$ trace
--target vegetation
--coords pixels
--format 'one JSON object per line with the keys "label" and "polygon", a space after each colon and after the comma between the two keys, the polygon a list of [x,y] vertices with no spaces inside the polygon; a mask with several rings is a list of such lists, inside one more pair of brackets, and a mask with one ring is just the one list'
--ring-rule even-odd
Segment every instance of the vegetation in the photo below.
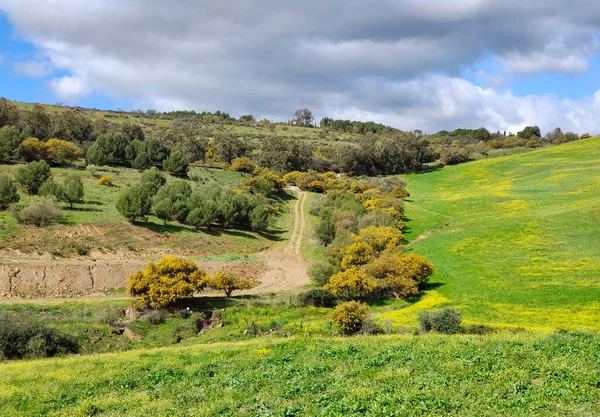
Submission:
{"label": "vegetation", "polygon": [[54,197],[40,197],[27,206],[16,204],[12,205],[10,209],[11,213],[19,223],[35,225],[35,226],[42,227],[62,219],[64,214],[61,211],[56,205]]}
{"label": "vegetation", "polygon": [[359,331],[367,317],[368,309],[368,305],[355,301],[348,301],[337,306],[331,316],[332,321],[347,333],[355,333]]}
{"label": "vegetation", "polygon": [[139,218],[145,218],[150,214],[152,206],[152,197],[151,188],[144,186],[144,184],[137,184],[126,189],[118,196],[115,205],[120,214],[122,215],[132,222],[134,222]]}
{"label": "vegetation", "polygon": [[130,295],[137,298],[134,304],[138,309],[147,306],[154,308],[159,308],[171,305],[183,298],[189,297],[196,292],[201,291],[208,285],[209,281],[208,275],[197,267],[195,263],[187,260],[171,256],[167,256],[156,263],[150,263],[144,271],[139,271],[130,277],[128,291]]}
{"label": "vegetation", "polygon": [[455,334],[459,332],[462,319],[462,317],[459,311],[451,307],[447,307],[437,311],[420,311],[418,315],[419,328],[422,333],[426,333],[430,331],[446,334]]}
{"label": "vegetation", "polygon": [[22,185],[29,194],[36,194],[43,183],[47,181],[51,176],[50,168],[47,163],[42,161],[43,162],[32,162],[18,169],[15,175],[16,181]]}
{"label": "vegetation", "polygon": [[8,208],[11,204],[19,201],[20,199],[17,188],[16,187],[8,176],[0,175],[0,210],[4,210]]}
{"label": "vegetation", "polygon": [[30,358],[51,357],[59,354],[78,353],[78,342],[72,337],[64,334],[27,315],[18,315],[7,312],[0,312],[0,360],[5,359],[20,359],[25,357]]}
{"label": "vegetation", "polygon": [[417,312],[450,305],[459,306],[466,322],[502,326],[522,326],[532,329],[599,329],[597,321],[598,299],[596,266],[599,262],[594,222],[598,215],[600,139],[595,138],[539,150],[533,153],[519,154],[492,159],[475,161],[422,175],[408,176],[408,184],[413,198],[406,205],[406,216],[411,219],[411,229],[405,234],[410,241],[409,249],[424,256],[435,265],[435,273],[426,281],[431,290],[409,310],[390,313],[388,317],[399,322],[414,323]]}
{"label": "vegetation", "polygon": [[245,290],[253,288],[255,285],[255,283],[249,280],[240,277],[236,277],[235,274],[218,271],[210,280],[208,285],[212,288],[218,290],[223,291],[226,297],[229,298],[231,297],[233,292],[239,290]]}

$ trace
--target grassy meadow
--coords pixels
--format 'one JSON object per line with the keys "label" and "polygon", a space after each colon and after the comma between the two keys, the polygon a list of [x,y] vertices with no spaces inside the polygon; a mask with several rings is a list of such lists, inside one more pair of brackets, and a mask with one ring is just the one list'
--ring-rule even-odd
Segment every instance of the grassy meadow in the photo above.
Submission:
{"label": "grassy meadow", "polygon": [[549,330],[558,328],[600,330],[600,182],[600,137],[532,152],[476,161],[431,172],[407,176],[411,197],[405,206],[410,228],[407,236],[413,241],[408,248],[427,257],[435,266],[436,272],[429,282],[429,289],[421,300],[404,310],[390,313],[388,317],[400,323],[415,323],[416,311],[450,305],[459,308],[467,321],[503,326],[520,326],[532,329]]}
{"label": "grassy meadow", "polygon": [[[107,253],[118,252],[133,256],[137,253],[168,251],[190,255],[200,259],[208,257],[243,257],[271,246],[281,241],[293,223],[293,214],[288,207],[295,197],[286,195],[281,199],[282,207],[269,233],[257,233],[233,230],[200,232],[191,227],[174,222],[164,225],[163,221],[151,215],[146,222],[140,221],[133,226],[116,210],[115,203],[120,191],[140,181],[141,173],[135,169],[102,167],[93,175],[88,170],[73,168],[52,168],[53,179],[61,184],[69,174],[78,174],[83,180],[85,191],[84,203],[71,207],[64,203],[58,203],[64,214],[64,220],[57,224],[43,228],[18,225],[12,215],[7,211],[0,212],[0,236],[5,247],[27,253],[53,253],[65,257],[77,256],[76,248],[85,247]],[[194,167],[190,172],[205,183],[215,182],[223,186],[237,188],[244,177],[242,173]],[[0,174],[13,176],[20,165],[0,165]],[[98,178],[106,174],[113,178],[113,186],[99,185]],[[27,204],[32,197],[21,192],[21,203]],[[169,182],[178,179],[165,173]],[[190,180],[193,187],[198,185]],[[55,244],[61,242],[60,248]]]}
{"label": "grassy meadow", "polygon": [[0,364],[0,415],[5,416],[268,416],[473,416],[595,416],[600,410],[600,369],[597,365],[600,357],[600,339],[592,334],[570,333],[550,335],[441,336],[360,336],[351,338],[295,337],[269,337],[234,343],[196,344],[119,353]]}

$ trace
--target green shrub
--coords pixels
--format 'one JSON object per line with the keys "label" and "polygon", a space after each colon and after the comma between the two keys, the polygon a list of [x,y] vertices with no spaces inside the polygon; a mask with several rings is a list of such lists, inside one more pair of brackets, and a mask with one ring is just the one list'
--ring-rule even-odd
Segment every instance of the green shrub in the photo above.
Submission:
{"label": "green shrub", "polygon": [[456,309],[451,307],[447,307],[443,309],[435,311],[423,311],[419,312],[418,317],[420,332],[425,333],[431,331],[446,334],[455,334],[459,332],[462,319],[461,313]]}
{"label": "green shrub", "polygon": [[43,323],[27,315],[18,315],[1,311],[0,316],[0,355],[7,359],[20,359],[24,357],[51,357],[61,353],[77,353],[79,349],[76,339],[71,336],[62,333],[55,329],[48,327]]}
{"label": "green shrub", "polygon": [[76,174],[70,174],[65,180],[62,186],[62,190],[61,195],[56,197],[61,201],[68,203],[72,208],[75,203],[82,203],[85,193],[84,186],[80,176]]}
{"label": "green shrub", "polygon": [[120,214],[122,215],[132,222],[135,222],[137,218],[149,216],[152,206],[152,196],[150,188],[143,184],[138,184],[124,190],[118,197],[115,205]]}
{"label": "green shrub", "polygon": [[323,218],[319,223],[315,231],[316,236],[321,242],[324,246],[328,246],[335,239],[336,233],[336,225],[334,221],[328,218]]}
{"label": "green shrub", "polygon": [[313,289],[301,294],[298,298],[299,305],[304,306],[327,307],[331,307],[335,306],[338,300],[337,296],[330,292],[326,290],[322,289]]}
{"label": "green shrub", "polygon": [[163,163],[163,169],[168,172],[174,175],[179,176],[185,176],[189,168],[187,160],[183,153],[179,151],[175,151],[168,156]]}
{"label": "green shrub", "polygon": [[56,182],[51,178],[47,179],[40,187],[38,191],[38,195],[48,197],[54,197],[59,198],[62,192],[62,186]]}
{"label": "green shrub", "polygon": [[166,317],[162,310],[151,310],[145,315],[143,319],[149,323],[149,324],[156,325],[163,323],[164,323]]}
{"label": "green shrub", "polygon": [[318,286],[321,287],[329,283],[330,277],[339,272],[339,269],[332,265],[328,262],[324,261],[320,261],[311,265],[309,269],[308,273],[313,283]]}
{"label": "green shrub", "polygon": [[0,175],[0,210],[3,210],[7,208],[12,204],[18,202],[20,199],[17,189],[8,176]]}
{"label": "green shrub", "polygon": [[41,197],[28,206],[13,204],[10,209],[11,213],[19,223],[35,225],[39,227],[45,226],[55,221],[62,219],[63,215],[60,209],[56,205],[54,198],[50,197]]}
{"label": "green shrub", "polygon": [[154,196],[162,186],[166,184],[166,177],[155,167],[151,167],[151,168],[144,170],[141,175],[141,184],[145,186],[149,191],[152,197]]}
{"label": "green shrub", "polygon": [[50,168],[46,162],[42,161],[38,162],[32,162],[18,169],[15,175],[16,181],[20,184],[31,194],[37,194],[39,189],[43,183],[47,181],[51,176]]}

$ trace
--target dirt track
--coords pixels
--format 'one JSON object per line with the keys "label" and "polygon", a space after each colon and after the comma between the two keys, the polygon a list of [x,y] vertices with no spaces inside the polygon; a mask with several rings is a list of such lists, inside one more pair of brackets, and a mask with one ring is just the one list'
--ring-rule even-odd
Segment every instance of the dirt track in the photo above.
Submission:
{"label": "dirt track", "polygon": [[260,285],[247,293],[259,293],[276,292],[286,290],[295,290],[300,288],[309,283],[309,278],[307,274],[307,266],[302,257],[301,252],[302,239],[305,227],[305,209],[306,193],[298,190],[298,199],[294,205],[295,220],[294,225],[294,229],[287,245],[283,248],[274,248],[264,252],[260,256],[267,270],[262,276]]}
{"label": "dirt track", "polygon": [[[127,259],[107,260],[36,260],[12,258],[10,262],[0,263],[0,298],[24,297],[29,298],[66,298],[88,296],[101,296],[108,290],[126,288],[129,276],[136,271],[144,268],[148,261]],[[220,269],[226,269],[251,279],[259,280],[262,284],[245,293],[254,294],[299,289],[309,282],[306,264],[301,257],[301,247],[305,224],[304,206],[306,199],[306,193],[296,190],[298,198],[294,204],[294,229],[286,247],[276,247],[263,252],[258,257],[262,266],[245,262],[230,264],[212,262],[203,263],[199,266],[210,273]]]}

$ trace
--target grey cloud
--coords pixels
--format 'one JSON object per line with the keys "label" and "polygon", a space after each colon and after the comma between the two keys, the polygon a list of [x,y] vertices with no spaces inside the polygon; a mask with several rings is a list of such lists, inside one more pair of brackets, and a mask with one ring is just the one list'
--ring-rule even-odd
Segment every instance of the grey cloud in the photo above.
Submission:
{"label": "grey cloud", "polygon": [[[596,53],[596,40],[600,27],[600,9],[590,0],[565,5],[564,1],[429,0],[324,1],[228,0],[206,2],[179,0],[167,2],[156,0],[53,0],[0,0],[0,7],[24,37],[33,42],[55,67],[72,73],[49,84],[59,98],[70,103],[93,91],[132,101],[136,107],[213,109],[225,110],[235,114],[248,113],[281,119],[287,117],[298,107],[310,107],[317,115],[344,114],[373,118],[402,127],[432,129],[460,123],[464,126],[495,124],[516,125],[537,114],[492,108],[485,100],[503,102],[498,91],[493,98],[459,77],[463,70],[490,56],[500,61],[508,72],[531,74],[546,72],[582,73],[591,54]],[[500,85],[498,74],[487,74],[485,79]],[[512,101],[529,99],[509,96]]]}

